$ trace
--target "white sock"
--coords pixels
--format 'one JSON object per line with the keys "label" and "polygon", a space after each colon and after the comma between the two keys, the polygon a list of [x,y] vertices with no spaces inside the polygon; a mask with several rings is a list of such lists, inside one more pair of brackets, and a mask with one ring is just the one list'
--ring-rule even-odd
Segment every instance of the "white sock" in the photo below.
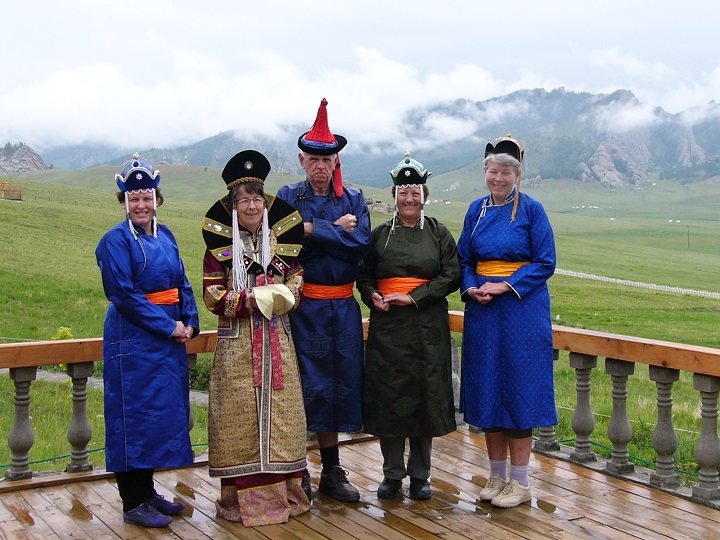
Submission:
{"label": "white sock", "polygon": [[490,460],[490,470],[491,474],[494,473],[498,474],[503,480],[507,480],[507,460],[505,459],[503,460]]}
{"label": "white sock", "polygon": [[511,465],[510,474],[510,478],[516,480],[521,486],[525,487],[529,487],[528,472],[528,465],[523,466],[515,465]]}

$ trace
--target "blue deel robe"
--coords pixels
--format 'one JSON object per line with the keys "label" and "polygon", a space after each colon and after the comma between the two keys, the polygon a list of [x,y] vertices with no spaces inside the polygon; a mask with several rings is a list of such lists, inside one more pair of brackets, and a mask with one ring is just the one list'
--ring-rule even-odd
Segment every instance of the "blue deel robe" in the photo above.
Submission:
{"label": "blue deel robe", "polygon": [[[322,432],[356,432],[362,427],[363,363],[363,337],[360,307],[354,297],[343,299],[314,299],[304,297],[298,308],[289,314],[293,337],[300,368],[308,430]],[[323,285],[343,285],[356,282],[358,274],[358,265],[369,249],[371,235],[369,211],[361,190],[346,186],[342,197],[336,198],[332,189],[329,196],[315,196],[307,181],[281,187],[276,196],[289,203],[299,211],[304,222],[312,222],[314,226],[313,234],[304,240],[299,259],[304,271],[304,283]],[[357,216],[357,228],[350,232],[333,223],[346,213]]]}
{"label": "blue deel robe", "polygon": [[[458,252],[461,271],[461,295],[465,302],[460,401],[466,423],[484,428],[502,428],[525,429],[554,425],[557,421],[553,382],[553,346],[550,298],[547,282],[554,272],[556,260],[553,231],[542,205],[522,192],[518,206],[516,220],[511,223],[512,199],[503,205],[487,206],[481,218],[483,203],[490,201],[488,196],[470,204],[458,244]],[[491,260],[517,262],[526,261],[530,262],[507,277],[489,277],[475,274],[477,262]],[[466,296],[470,287],[479,287],[488,281],[508,283],[513,290],[495,297],[484,305]]]}
{"label": "blue deel robe", "polygon": [[[126,221],[109,230],[101,239],[96,249],[96,256],[105,293],[110,302],[104,326],[103,364],[106,441],[106,463],[108,471],[119,472],[135,469],[185,466],[193,462],[189,433],[189,377],[186,347],[169,336],[175,331],[177,319],[199,332],[199,317],[192,289],[187,279],[176,241],[169,229],[160,223],[157,239],[137,227],[138,239],[134,238]],[[145,294],[178,287],[180,303],[172,305],[156,305],[146,299]]]}

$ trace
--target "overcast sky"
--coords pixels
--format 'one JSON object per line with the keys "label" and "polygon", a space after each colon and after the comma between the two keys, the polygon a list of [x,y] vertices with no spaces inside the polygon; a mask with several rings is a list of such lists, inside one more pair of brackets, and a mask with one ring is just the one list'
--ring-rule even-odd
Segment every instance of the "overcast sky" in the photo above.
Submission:
{"label": "overcast sky", "polygon": [[720,1],[680,2],[665,0],[529,0],[525,1],[443,0],[274,1],[214,0],[2,0],[0,40],[0,142],[24,142],[39,150],[63,144],[99,142],[136,147],[160,147],[192,142],[229,130],[255,130],[271,137],[288,124],[311,125],[321,98],[328,98],[331,130],[367,144],[393,136],[404,111],[415,106],[462,98],[478,101],[527,88],[564,89],[576,92],[609,93],[621,88],[632,90],[642,103],[674,113],[704,105],[720,96]]}

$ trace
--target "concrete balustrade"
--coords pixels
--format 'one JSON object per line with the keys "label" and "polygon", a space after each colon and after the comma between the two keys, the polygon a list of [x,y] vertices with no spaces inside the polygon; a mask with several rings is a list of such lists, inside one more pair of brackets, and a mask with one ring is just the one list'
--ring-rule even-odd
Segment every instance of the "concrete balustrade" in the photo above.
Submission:
{"label": "concrete balustrade", "polygon": [[[720,509],[720,493],[718,468],[720,464],[720,441],[717,428],[720,387],[720,349],[710,348],[557,326],[553,326],[553,333],[556,361],[561,350],[569,352],[569,362],[576,374],[576,401],[571,426],[575,434],[575,446],[571,448],[560,444],[556,439],[554,426],[540,427],[534,446],[535,452],[578,463],[610,475],[649,485]],[[73,400],[73,411],[67,433],[72,458],[64,473],[68,479],[72,474],[91,470],[87,448],[92,436],[86,410],[87,388],[93,361],[102,361],[102,339],[37,342],[14,344],[0,344],[0,368],[8,368],[15,386],[14,421],[6,442],[12,453],[11,466],[5,473],[2,489],[8,490],[13,481],[30,478],[29,455],[34,443],[34,430],[29,413],[32,381],[36,379],[38,366],[66,364],[68,376],[72,379],[72,389],[68,398]],[[636,364],[648,364],[650,379],[656,384],[657,416],[652,442],[657,457],[655,470],[641,471],[629,460],[628,444],[632,441],[633,431],[627,411],[627,387],[629,378],[634,375]],[[679,445],[672,421],[672,390],[682,371],[693,373],[693,382],[701,409],[701,430],[694,454],[700,468],[698,483],[690,487],[681,487],[673,456]],[[605,358],[605,371],[612,379],[612,411],[607,434],[612,446],[610,459],[601,458],[591,450],[591,438],[596,426],[591,404],[593,370],[598,368],[598,358]],[[216,342],[216,332],[204,332],[188,343],[189,365],[194,367],[197,353],[213,352]],[[449,315],[451,331],[462,332],[463,313],[452,311]],[[454,353],[454,369],[456,377],[460,368]],[[454,376],[455,391],[459,380]],[[190,427],[195,423],[191,416]]]}

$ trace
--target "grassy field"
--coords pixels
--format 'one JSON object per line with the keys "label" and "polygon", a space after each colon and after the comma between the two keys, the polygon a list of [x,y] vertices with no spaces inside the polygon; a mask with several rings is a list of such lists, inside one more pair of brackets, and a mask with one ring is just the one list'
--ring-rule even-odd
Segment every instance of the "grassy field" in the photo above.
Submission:
{"label": "grassy field", "polygon": [[[69,327],[76,338],[101,336],[107,301],[103,295],[93,251],[103,233],[125,217],[114,197],[114,168],[95,168],[82,171],[41,171],[7,179],[23,189],[24,202],[0,201],[0,341],[48,340],[62,327]],[[525,190],[545,205],[555,232],[559,268],[623,279],[720,293],[716,271],[720,268],[720,181],[714,179],[684,187],[677,183],[657,181],[638,188],[631,187],[615,192],[569,180],[547,181],[543,187]],[[720,348],[720,304],[717,300],[557,275],[550,280],[553,322],[569,326]],[[160,168],[166,203],[159,210],[160,220],[169,225],[177,238],[199,304],[202,329],[215,329],[215,319],[201,304],[202,259],[204,248],[199,224],[207,208],[226,191],[218,170],[179,166]],[[427,212],[447,225],[458,238],[468,203],[485,192],[481,176],[445,174],[430,180],[431,194]],[[649,439],[641,436],[655,418],[655,388],[640,365],[636,376],[631,377],[629,408],[638,432],[632,451],[648,456]],[[699,428],[699,399],[691,384],[690,374],[685,374],[674,395],[676,424],[690,440],[678,453],[680,462],[692,461],[691,450]],[[564,355],[556,366],[557,400],[561,415],[558,438],[571,437],[568,408],[574,405],[574,375]],[[593,407],[598,416],[598,434],[603,433],[602,414],[610,414],[611,398],[609,378],[598,369],[593,376]],[[273,194],[279,186],[298,178],[271,175],[266,190]],[[365,194],[389,202],[389,189],[365,188]],[[458,294],[450,296],[450,309],[463,309]],[[373,214],[374,224],[386,219],[387,215]]]}
{"label": "grassy field", "polygon": [[[23,189],[24,202],[0,201],[0,307],[0,340],[49,340],[62,325],[70,328],[74,337],[100,337],[106,305],[94,256],[94,249],[103,233],[123,218],[122,209],[114,199],[113,168],[97,168],[80,171],[41,171],[9,179]],[[720,182],[710,181],[685,187],[669,182],[616,194],[595,186],[581,186],[575,181],[547,181],[545,187],[526,191],[545,204],[555,231],[559,268],[648,283],[720,292],[716,271],[720,266]],[[718,347],[718,301],[556,275],[550,281],[555,322],[564,325]],[[170,226],[177,238],[199,304],[204,244],[199,225],[206,210],[226,190],[217,170],[177,166],[161,171],[166,204],[159,208],[160,219]],[[450,204],[430,204],[426,211],[447,225],[457,238],[469,201],[481,193],[480,180],[460,180],[460,188],[444,191],[459,182],[449,174],[431,181],[431,200],[447,199]],[[267,191],[272,192],[295,177],[271,176]],[[202,328],[214,328],[215,320],[207,310],[201,309]],[[365,193],[389,201],[389,189],[367,188]],[[450,297],[451,309],[463,309],[458,294]],[[388,217],[374,213],[374,224]],[[676,214],[671,224],[667,216],[671,207]]]}

